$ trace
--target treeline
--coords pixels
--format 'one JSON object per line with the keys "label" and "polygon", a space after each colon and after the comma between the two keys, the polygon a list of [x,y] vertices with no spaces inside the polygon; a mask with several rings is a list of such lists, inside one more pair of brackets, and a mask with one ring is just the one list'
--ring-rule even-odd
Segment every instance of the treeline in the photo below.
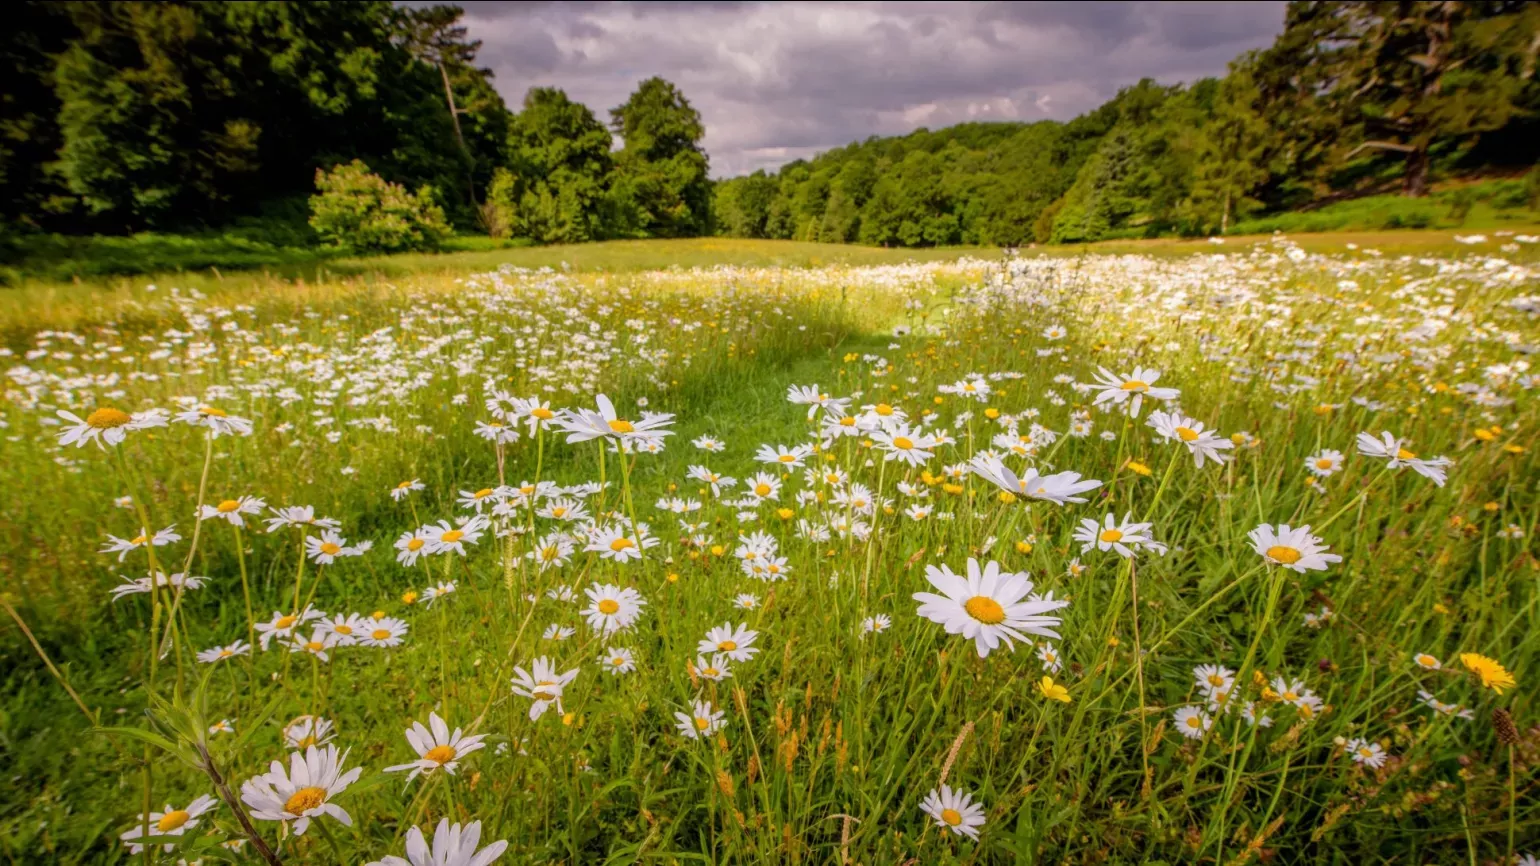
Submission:
{"label": "treeline", "polygon": [[1540,92],[1535,73],[1540,41],[1540,4],[1510,2],[1294,2],[1288,8],[1285,30],[1271,48],[1237,58],[1225,77],[1173,88],[1142,80],[1102,106],[1068,123],[974,123],[855,144],[716,185],[716,231],[737,236],[910,246],[1090,241],[1108,237],[1220,233],[1247,215],[1298,208],[1347,197],[1397,189],[1412,197],[1425,195],[1433,175],[1532,166],[1540,155]]}
{"label": "treeline", "polygon": [[467,39],[456,6],[409,8],[374,2],[24,2],[11,5],[0,39],[0,227],[7,233],[119,233],[143,230],[186,231],[249,221],[306,231],[308,206],[320,172],[359,161],[385,182],[426,194],[456,227],[543,242],[708,233],[711,193],[700,117],[674,85],[656,78],[645,81],[604,123],[556,89],[532,89],[518,112],[510,111],[492,85],[490,71],[475,64],[479,43]]}

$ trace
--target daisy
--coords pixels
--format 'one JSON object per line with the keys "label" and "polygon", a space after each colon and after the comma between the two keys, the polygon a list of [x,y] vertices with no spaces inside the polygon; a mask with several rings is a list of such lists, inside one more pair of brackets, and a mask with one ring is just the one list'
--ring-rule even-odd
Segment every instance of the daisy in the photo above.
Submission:
{"label": "daisy", "polygon": [[[147,818],[142,815],[137,823],[119,836],[120,840],[127,843],[130,853],[136,855],[142,853],[144,846],[141,842],[146,840],[152,843],[164,838],[178,837],[199,826],[199,817],[217,807],[218,801],[210,795],[204,794],[190,802],[185,808],[178,809],[167,803],[164,811],[150,812]],[[174,843],[164,844],[164,851],[173,851]]]}
{"label": "daisy", "polygon": [[704,435],[692,441],[692,445],[701,450],[716,453],[722,452],[726,447],[724,443],[713,437]]}
{"label": "daisy", "polygon": [[359,645],[370,647],[391,647],[400,645],[408,631],[408,625],[405,621],[392,617],[382,617],[365,623],[363,628],[357,633],[357,641]]}
{"label": "daisy", "polygon": [[1305,464],[1307,469],[1317,477],[1328,477],[1341,470],[1343,463],[1343,452],[1328,449],[1306,458]]}
{"label": "daisy", "polygon": [[772,475],[761,472],[754,475],[749,481],[746,488],[747,492],[758,502],[766,500],[778,500],[781,487],[781,480]]}
{"label": "daisy", "polygon": [[1440,661],[1436,656],[1426,653],[1417,653],[1413,658],[1414,662],[1420,667],[1426,670],[1431,670],[1435,671],[1440,670],[1442,666]]}
{"label": "daisy", "polygon": [[891,627],[891,616],[884,614],[880,614],[863,619],[860,632],[862,637],[870,633],[879,633],[885,631]]}
{"label": "daisy", "polygon": [[915,593],[913,599],[922,603],[917,614],[942,625],[947,633],[961,635],[975,642],[978,655],[982,658],[998,647],[1002,639],[1013,650],[1013,639],[1031,643],[1024,633],[1056,638],[1060,635],[1053,629],[1062,622],[1059,617],[1045,615],[1050,611],[1065,607],[1069,602],[1033,598],[1034,586],[1025,573],[1002,572],[998,563],[991,561],[981,568],[977,560],[970,557],[967,566],[967,578],[959,577],[946,566],[927,566],[926,577],[943,595],[925,592]]}
{"label": "daisy", "polygon": [[407,764],[387,767],[384,772],[411,771],[407,778],[408,783],[419,774],[428,775],[441,768],[453,776],[459,762],[465,755],[484,747],[484,734],[464,735],[459,727],[451,733],[443,719],[435,712],[430,712],[429,726],[425,727],[415,720],[405,734],[409,744],[418,755],[418,759]]}
{"label": "daisy", "polygon": [[441,819],[436,828],[431,849],[420,828],[413,827],[408,830],[406,836],[405,858],[389,855],[380,860],[370,862],[365,866],[487,866],[499,859],[508,846],[508,842],[499,840],[478,851],[482,824],[478,821],[463,826],[458,823],[451,825],[446,817]]}
{"label": "daisy", "polygon": [[884,461],[898,460],[911,466],[919,466],[934,457],[934,449],[938,444],[937,440],[917,429],[912,429],[905,423],[897,423],[891,428],[879,429],[871,432],[871,437],[885,453]]}
{"label": "daisy", "polygon": [[712,655],[709,659],[703,655],[698,656],[690,667],[696,675],[707,680],[715,682],[731,677],[730,661],[725,655],[718,653]]}
{"label": "daisy", "polygon": [[222,519],[237,527],[245,527],[244,515],[256,515],[267,508],[265,501],[259,498],[248,496],[242,496],[237,499],[224,500],[215,505],[202,505],[196,519],[203,520],[214,518]]}
{"label": "daisy", "polygon": [[755,458],[758,462],[778,465],[786,469],[801,468],[804,464],[805,459],[811,454],[813,449],[811,445],[801,445],[789,448],[783,445],[762,445],[756,453]]}
{"label": "daisy", "polygon": [[218,646],[199,652],[196,659],[202,663],[213,663],[239,656],[250,655],[252,647],[248,643],[242,640],[238,640],[228,646]]}
{"label": "daisy", "polygon": [[268,773],[246,780],[241,787],[241,797],[255,819],[277,821],[294,821],[295,835],[303,835],[313,818],[329,815],[348,826],[352,825],[351,815],[331,801],[359,777],[362,768],[342,772],[346,752],[339,756],[335,746],[327,746],[323,749],[311,745],[304,753],[292,752],[288,771],[280,761],[272,761]]}
{"label": "daisy", "polygon": [[[634,559],[638,560],[643,557],[642,548],[633,537],[629,537],[624,527],[618,524],[596,529],[584,550],[599,553],[602,559],[612,560],[622,564]],[[650,540],[654,543],[646,546],[653,546],[658,540],[643,538],[643,544]]]}
{"label": "daisy", "polygon": [[554,663],[545,656],[536,659],[528,671],[521,667],[515,667],[512,690],[515,694],[531,699],[532,703],[529,715],[531,720],[538,720],[553,704],[562,713],[561,699],[564,687],[576,678],[581,669],[574,668],[564,673],[557,673]]}
{"label": "daisy", "polygon": [[757,632],[747,629],[743,623],[735,628],[729,623],[708,631],[706,638],[698,642],[697,653],[722,653],[735,662],[747,662],[760,651],[753,645],[758,636]]}
{"label": "daisy", "polygon": [[1235,672],[1221,665],[1199,665],[1193,672],[1196,683],[1206,696],[1211,696],[1216,693],[1226,693],[1233,687],[1235,679]]}
{"label": "daisy", "polygon": [[312,746],[323,746],[331,742],[335,737],[333,730],[334,724],[331,720],[311,715],[300,715],[284,726],[281,732],[285,743],[291,749],[302,750]]}
{"label": "daisy", "polygon": [[256,623],[255,628],[260,635],[259,642],[263,650],[267,650],[274,637],[287,639],[292,636],[298,627],[312,620],[326,616],[323,612],[307,607],[301,614],[288,614],[275,610],[271,619],[264,623]]}
{"label": "daisy", "polygon": [[1102,551],[1112,550],[1126,558],[1131,558],[1144,546],[1156,546],[1145,532],[1150,528],[1151,523],[1130,523],[1130,514],[1125,514],[1121,522],[1116,521],[1112,513],[1108,513],[1099,525],[1094,519],[1086,518],[1081,520],[1073,535],[1074,540],[1082,542],[1082,554],[1090,552],[1093,548]]}
{"label": "daisy", "polygon": [[425,485],[416,478],[401,482],[390,490],[390,495],[393,500],[399,502],[411,495],[411,493],[425,489]]}
{"label": "daisy", "polygon": [[980,829],[986,821],[983,805],[974,801],[972,795],[959,789],[955,790],[942,783],[939,789],[929,792],[921,803],[921,809],[935,821],[937,826],[950,831],[957,835],[964,835],[976,840]]}
{"label": "daisy", "polygon": [[760,600],[756,595],[746,593],[735,596],[734,602],[734,606],[738,607],[745,610],[754,610],[758,608]]}
{"label": "daisy", "polygon": [[119,553],[118,561],[123,562],[128,552],[147,546],[165,546],[183,539],[175,530],[175,524],[153,533],[143,527],[139,535],[131,539],[123,539],[108,533],[108,543],[99,551],[103,553]]}
{"label": "daisy", "polygon": [[234,734],[234,719],[222,719],[209,727],[207,732],[211,735],[224,734]]}
{"label": "daisy", "polygon": [[634,422],[619,418],[612,403],[606,395],[600,393],[596,398],[597,411],[585,409],[565,410],[553,421],[557,427],[568,434],[567,443],[574,444],[598,438],[623,439],[654,439],[670,435],[672,431],[663,429],[673,422],[673,414],[644,413],[641,421]]}
{"label": "daisy", "polygon": [[322,626],[314,628],[310,638],[305,640],[297,636],[290,638],[290,651],[294,653],[307,652],[320,661],[329,661],[329,650],[342,644],[342,640],[339,635]]}
{"label": "daisy", "polygon": [[980,402],[987,402],[992,391],[991,387],[984,378],[975,376],[971,379],[961,380],[951,385],[942,385],[938,387],[938,391],[945,394],[951,394],[973,399]]}
{"label": "daisy", "polygon": [[496,444],[513,444],[519,440],[520,434],[516,426],[510,426],[498,421],[488,422],[476,421],[473,433],[479,437],[487,440]]}
{"label": "daisy", "polygon": [[599,660],[602,667],[613,675],[617,676],[635,671],[636,664],[633,651],[625,648],[609,649]]}
{"label": "daisy", "polygon": [[174,587],[179,591],[200,589],[209,578],[197,576],[189,576],[184,573],[176,573],[168,576],[163,572],[158,572],[153,575],[135,580],[128,580],[110,590],[116,601],[129,595],[151,593],[158,587]]}
{"label": "daisy", "polygon": [[808,405],[807,420],[811,421],[820,408],[830,411],[842,411],[849,404],[850,400],[846,398],[832,398],[815,384],[811,386],[789,386],[786,400],[795,405]]}
{"label": "daisy", "polygon": [[267,529],[271,532],[286,527],[292,526],[307,527],[314,526],[319,528],[336,530],[340,528],[340,522],[330,518],[316,518],[313,506],[292,506],[272,509],[277,516],[267,519]]}
{"label": "daisy", "polygon": [[1377,742],[1373,742],[1357,738],[1349,740],[1346,745],[1347,753],[1355,763],[1377,769],[1383,766],[1389,756]]}
{"label": "daisy", "polygon": [[1058,673],[1062,667],[1062,659],[1053,644],[1045,642],[1040,646],[1036,655],[1041,662],[1043,669],[1049,673]]}
{"label": "daisy", "polygon": [[575,634],[575,629],[570,627],[566,627],[553,623],[543,632],[542,638],[546,640],[563,641],[567,640]]}
{"label": "daisy", "polygon": [[709,702],[698,700],[693,702],[691,714],[675,712],[674,716],[680,733],[690,739],[701,739],[709,736],[725,726],[725,712],[713,709]]}
{"label": "daisy", "polygon": [[308,536],[305,539],[307,554],[311,560],[319,565],[333,564],[337,558],[360,555],[362,551],[348,546],[346,541],[334,530],[324,530],[320,537]]}
{"label": "daisy", "polygon": [[394,547],[398,552],[396,556],[397,562],[406,567],[411,567],[415,565],[420,556],[427,552],[429,541],[426,533],[421,529],[404,532],[394,543]]}
{"label": "daisy", "polygon": [[1119,376],[1104,367],[1098,367],[1096,381],[1089,386],[1089,390],[1100,390],[1092,403],[1097,406],[1107,403],[1114,405],[1126,405],[1128,414],[1132,417],[1138,416],[1144,398],[1163,401],[1175,399],[1180,393],[1178,389],[1153,387],[1161,375],[1160,371],[1136,366],[1129,376]]}
{"label": "daisy", "polygon": [[473,491],[461,490],[456,501],[459,506],[479,513],[484,506],[490,503],[494,503],[502,498],[503,494],[498,489],[490,488],[483,488]]}
{"label": "daisy", "polygon": [[350,646],[357,642],[360,636],[367,631],[370,621],[355,612],[351,614],[337,614],[328,620],[323,620],[321,626],[339,637],[338,646]]}
{"label": "daisy", "polygon": [[1202,468],[1206,460],[1221,465],[1229,458],[1221,452],[1234,448],[1232,440],[1216,436],[1212,431],[1205,430],[1203,423],[1176,412],[1169,413],[1154,411],[1146,422],[1163,437],[1183,443],[1194,457],[1197,468]]}
{"label": "daisy", "polygon": [[1425,690],[1419,690],[1418,695],[1425,705],[1441,714],[1448,715],[1454,715],[1466,720],[1471,720],[1475,717],[1472,709],[1465,708],[1458,704],[1450,704],[1440,701],[1431,693]]}
{"label": "daisy", "polygon": [[1309,525],[1291,529],[1286,523],[1275,526],[1264,524],[1252,530],[1248,535],[1255,551],[1269,563],[1279,565],[1303,573],[1308,570],[1325,570],[1329,564],[1341,561],[1341,556],[1324,552],[1328,549],[1319,538],[1310,534]]}
{"label": "daisy", "polygon": [[422,596],[426,607],[431,608],[435,601],[452,595],[457,589],[456,583],[452,581],[442,581],[423,590]]}
{"label": "daisy", "polygon": [[1433,481],[1436,486],[1442,487],[1446,480],[1446,469],[1452,463],[1446,457],[1420,458],[1406,448],[1407,440],[1401,440],[1386,431],[1377,438],[1366,432],[1358,434],[1357,442],[1360,454],[1387,460],[1387,466],[1393,470],[1407,465],[1415,472]]}
{"label": "daisy", "polygon": [[1035,468],[1028,468],[1024,476],[1018,477],[997,457],[986,452],[977,456],[969,462],[968,467],[972,472],[1013,495],[1051,502],[1061,506],[1070,503],[1085,503],[1087,499],[1077,495],[1102,486],[1100,480],[1083,480],[1079,473],[1067,471],[1041,477]]}
{"label": "daisy", "polygon": [[1212,724],[1211,717],[1201,709],[1194,706],[1185,706],[1176,710],[1173,715],[1175,726],[1180,733],[1191,739],[1201,739],[1210,728]]}
{"label": "daisy", "polygon": [[621,588],[607,584],[588,586],[585,591],[590,600],[590,605],[582,611],[590,627],[600,632],[601,636],[607,636],[631,626],[641,614],[641,608],[647,604],[646,600],[633,588]]}
{"label": "daisy", "polygon": [[73,425],[65,428],[58,435],[60,445],[83,447],[90,441],[105,451],[105,446],[116,446],[124,441],[128,432],[167,425],[168,413],[160,409],[153,409],[138,413],[128,413],[112,407],[101,407],[91,412],[83,419],[69,412],[61,410],[57,411],[58,416]]}
{"label": "daisy", "polygon": [[230,435],[249,436],[252,432],[253,426],[250,420],[229,415],[225,410],[208,406],[202,406],[176,414],[175,419],[179,422],[208,429],[211,437],[216,439],[222,435]]}
{"label": "daisy", "polygon": [[541,571],[551,568],[559,568],[566,565],[575,548],[574,542],[564,533],[554,532],[541,537],[527,556],[537,563]]}
{"label": "daisy", "polygon": [[478,543],[482,534],[490,525],[489,519],[482,515],[476,515],[459,521],[457,526],[453,527],[445,520],[440,520],[437,525],[424,526],[420,531],[427,538],[429,553],[442,553],[452,551],[463,557],[466,555],[465,545]]}
{"label": "daisy", "polygon": [[536,513],[540,518],[551,519],[566,522],[579,522],[587,519],[588,513],[585,505],[581,501],[563,497],[548,500]]}

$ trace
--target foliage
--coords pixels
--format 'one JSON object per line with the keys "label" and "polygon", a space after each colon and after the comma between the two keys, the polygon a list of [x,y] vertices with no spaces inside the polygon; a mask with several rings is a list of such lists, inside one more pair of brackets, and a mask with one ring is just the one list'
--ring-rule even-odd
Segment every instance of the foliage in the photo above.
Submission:
{"label": "foliage", "polygon": [[446,222],[443,210],[436,202],[433,188],[425,185],[413,193],[370,172],[362,161],[356,160],[328,171],[318,170],[316,176],[317,194],[311,198],[311,225],[323,241],[333,246],[360,252],[393,252],[434,250],[453,231]]}
{"label": "foliage", "polygon": [[617,172],[613,185],[619,224],[633,232],[652,237],[681,237],[707,234],[711,224],[711,187],[708,177],[708,159],[700,144],[705,131],[699,114],[676,86],[656,76],[642,81],[626,102],[610,111],[611,129],[625,141],[615,160]]}

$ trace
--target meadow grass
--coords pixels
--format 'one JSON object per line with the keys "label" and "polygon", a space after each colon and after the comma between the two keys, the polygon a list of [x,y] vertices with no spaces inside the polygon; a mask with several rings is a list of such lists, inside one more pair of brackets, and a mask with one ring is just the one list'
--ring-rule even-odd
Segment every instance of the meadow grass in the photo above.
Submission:
{"label": "meadow grass", "polygon": [[[430,273],[317,284],[142,285],[56,297],[25,289],[3,316],[10,346],[0,476],[6,488],[3,598],[38,643],[6,630],[0,734],[11,780],[0,797],[0,850],[10,862],[260,862],[228,802],[137,858],[117,839],[150,812],[215,793],[210,763],[234,792],[288,754],[297,717],[322,716],[360,778],[333,797],[353,822],[252,823],[283,863],[362,863],[401,853],[408,828],[476,820],[512,863],[1505,862],[1540,839],[1534,787],[1540,740],[1529,698],[1540,642],[1529,627],[1538,596],[1534,378],[1526,358],[1540,336],[1532,253],[1426,242],[1416,256],[1379,255],[1366,236],[1322,254],[1284,242],[1159,247],[1160,254],[827,263],[812,249],[680,246],[592,249],[573,272]],[[1038,594],[1066,601],[1056,632],[988,653],[915,612],[936,568],[964,574],[970,558],[1029,574]],[[607,393],[625,418],[674,413],[661,453],[620,454],[548,429],[499,446],[484,438],[498,391],[578,410]],[[192,658],[305,606],[402,619],[408,630],[400,647],[332,646],[323,662],[302,641],[203,665]],[[321,566],[301,554],[320,529],[235,527],[195,510],[249,495],[340,520],[338,560]],[[133,430],[113,449],[61,447],[59,408],[83,417],[102,407],[188,410],[196,423]],[[487,740],[450,774],[384,773],[415,758],[403,732],[432,713]],[[1066,505],[1005,492],[968,468],[988,451],[1018,473],[1073,471],[1102,484]],[[392,542],[419,527],[480,512],[494,519],[476,544],[399,565]],[[1249,531],[1306,524],[1342,561],[1299,572],[1252,548]],[[755,630],[758,654],[713,682],[697,667],[699,641],[723,623]],[[1228,462],[1196,466],[1185,437],[1161,439],[1147,421],[1177,407],[1220,433]],[[634,625],[609,636],[585,622],[589,588],[633,588],[647,601]],[[577,675],[537,719],[509,679],[542,656]],[[1125,516],[1152,525],[1130,559],[1074,539],[1081,520]],[[941,784],[975,797],[985,820],[976,841],[920,809]],[[844,399],[858,435],[821,440],[823,413],[787,403],[792,385]],[[202,589],[109,595],[109,590],[157,569],[209,577]],[[625,565],[584,549],[606,527],[660,542]],[[1404,438],[1403,462],[1448,455],[1447,484],[1436,462],[1396,463],[1358,453],[1359,432]],[[1151,395],[1137,413],[1099,398],[1098,366]],[[181,541],[104,555],[103,542],[175,524]],[[210,438],[203,406],[252,421],[252,433]],[[674,724],[703,701],[722,728],[691,738]],[[763,445],[810,446],[794,467],[755,460]],[[534,515],[523,489],[542,507],[582,502],[588,522]],[[886,458],[939,432],[947,435],[918,466]],[[746,551],[779,563],[781,580],[748,575]],[[695,464],[741,481],[717,493],[689,472]],[[1223,666],[1220,696],[1193,675],[1199,665]],[[686,248],[681,270],[649,270],[644,263]],[[1518,681],[1506,689],[1494,669],[1461,653],[1497,659]],[[573,545],[560,567],[540,568],[541,551]],[[605,670],[622,648],[635,655],[631,673]],[[391,490],[414,478],[424,487],[397,501]],[[604,479],[603,491],[545,490]],[[428,606],[425,589],[455,584]]]}

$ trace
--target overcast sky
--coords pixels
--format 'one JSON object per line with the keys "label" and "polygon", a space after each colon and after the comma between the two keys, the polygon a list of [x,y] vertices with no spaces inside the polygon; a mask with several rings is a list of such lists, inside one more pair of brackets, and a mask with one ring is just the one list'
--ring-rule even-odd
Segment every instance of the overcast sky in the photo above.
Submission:
{"label": "overcast sky", "polygon": [[679,86],[704,119],[712,176],[724,178],[784,163],[876,134],[894,134],[971,120],[1067,120],[1105,101],[1120,87],[1147,76],[1168,84],[1224,73],[1228,62],[1245,50],[1267,46],[1283,26],[1284,2],[930,3],[463,2],[470,36],[484,42],[479,61],[494,70],[497,88],[515,111],[529,86],[558,86],[604,119],[643,78],[658,74]]}

